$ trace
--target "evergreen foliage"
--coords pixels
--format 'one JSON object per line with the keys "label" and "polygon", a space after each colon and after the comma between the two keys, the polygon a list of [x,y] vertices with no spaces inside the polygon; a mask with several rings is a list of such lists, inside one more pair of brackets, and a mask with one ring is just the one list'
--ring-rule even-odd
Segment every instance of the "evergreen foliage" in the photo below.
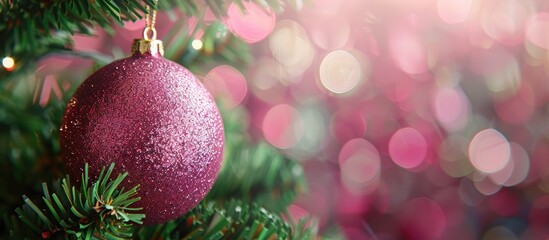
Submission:
{"label": "evergreen foliage", "polygon": [[[16,61],[16,68],[11,72],[0,70],[0,217],[0,238],[23,239],[198,239],[311,239],[316,237],[315,227],[307,219],[293,223],[291,218],[283,219],[288,207],[298,195],[306,190],[305,176],[299,163],[285,156],[266,143],[254,143],[246,133],[246,112],[242,109],[222,110],[227,138],[225,159],[218,180],[205,200],[184,216],[168,223],[151,226],[140,226],[143,215],[130,205],[139,199],[137,187],[127,190],[118,188],[126,174],[111,179],[110,174],[114,166],[110,166],[99,179],[89,179],[85,170],[79,184],[73,186],[68,177],[58,179],[65,174],[59,151],[58,130],[66,101],[75,89],[64,91],[61,101],[53,101],[42,107],[34,102],[32,82],[39,85],[31,72],[33,64],[43,56],[54,53],[92,58],[100,65],[108,64],[113,58],[95,53],[72,52],[71,47],[71,35],[75,33],[92,34],[95,27],[103,28],[108,32],[113,30],[113,25],[141,18],[146,11],[146,5],[154,6],[154,0],[136,1],[111,1],[107,0],[79,1],[0,0],[0,58],[11,55]],[[243,0],[178,0],[159,2],[159,9],[179,8],[185,15],[198,17],[199,21],[193,32],[181,20],[163,39],[167,47],[165,57],[180,63],[193,71],[221,64],[229,64],[242,67],[252,62],[249,46],[232,35],[220,21],[205,24],[199,20],[208,8],[219,18],[223,18],[231,2],[243,7]],[[288,4],[299,6],[297,0],[268,1],[254,0],[257,4],[279,11]],[[202,29],[204,47],[198,51],[189,47],[198,29]]]}
{"label": "evergreen foliage", "polygon": [[184,216],[176,220],[163,224],[155,226],[141,228],[138,232],[138,239],[281,239],[302,240],[313,239],[316,233],[316,229],[305,225],[305,221],[292,225],[284,221],[280,216],[269,211],[255,204],[246,204],[241,201],[233,200],[221,204],[210,201],[203,201],[196,207]]}
{"label": "evergreen foliage", "polygon": [[[109,32],[113,32],[113,25],[121,25],[126,21],[135,21],[143,17],[147,11],[146,6],[150,6],[154,9],[158,9],[154,0],[124,0],[120,1],[104,0],[85,1],[77,0],[50,1],[36,0],[0,0],[0,35],[2,39],[0,43],[0,57],[9,56],[17,60],[16,68],[12,72],[0,71],[0,79],[9,77],[16,73],[26,70],[42,57],[49,54],[71,50],[72,40],[71,35],[76,33],[90,35],[95,27],[100,27]],[[176,7],[188,16],[196,16],[201,20],[206,10],[210,9],[219,20],[226,15],[227,9],[232,2],[243,8],[243,0],[176,0],[174,1],[159,1],[159,9],[172,9]],[[270,1],[254,0],[258,4],[276,11],[281,11],[285,5],[299,6],[299,0]]]}
{"label": "evergreen foliage", "polygon": [[23,195],[24,205],[16,210],[18,221],[13,218],[8,222],[10,229],[10,237],[14,239],[37,239],[41,238],[48,239],[52,238],[57,239],[124,239],[132,237],[134,224],[141,224],[145,214],[136,213],[142,209],[129,207],[140,199],[137,195],[138,185],[126,191],[119,186],[128,174],[126,173],[118,175],[113,181],[110,178],[115,164],[111,164],[107,171],[103,168],[97,180],[91,185],[86,164],[81,181],[81,187],[72,186],[68,176],[60,180],[53,182],[51,189],[46,183],[42,183],[43,193],[42,202],[34,201]]}

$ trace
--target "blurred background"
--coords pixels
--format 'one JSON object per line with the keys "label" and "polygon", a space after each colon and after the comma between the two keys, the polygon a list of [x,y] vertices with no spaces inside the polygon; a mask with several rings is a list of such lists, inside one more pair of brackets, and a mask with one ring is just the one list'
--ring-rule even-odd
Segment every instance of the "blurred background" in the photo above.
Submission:
{"label": "blurred background", "polygon": [[[279,15],[245,1],[246,15],[236,5],[230,7],[224,21],[215,23],[213,13],[206,11],[202,21],[186,18],[177,10],[159,13],[157,24],[160,38],[165,38],[167,57],[194,63],[190,68],[228,109],[239,109],[245,112],[242,122],[254,139],[263,139],[303,164],[310,188],[289,209],[296,216],[312,215],[318,219],[321,233],[327,236],[338,230],[348,239],[545,239],[549,238],[549,72],[549,2],[540,0],[417,0],[410,1],[316,0],[298,10],[288,9]],[[110,33],[98,28],[93,36],[75,35],[72,48],[81,56],[49,55],[41,59],[30,83],[24,86],[32,90],[33,102],[43,107],[61,99],[65,92],[75,88],[97,67],[97,63],[128,56],[132,39],[141,37],[144,21],[137,21],[114,27]],[[251,54],[221,64],[207,59],[212,43],[204,35],[214,33],[218,48],[233,43],[225,36],[232,33],[244,42],[243,47],[251,49]],[[4,57],[2,64],[5,69],[12,69],[18,63]],[[210,25],[209,32],[194,29],[198,23]],[[187,42],[177,42],[178,33],[190,36]],[[184,53],[178,51],[178,45],[192,46]],[[239,47],[230,46],[237,55]]]}

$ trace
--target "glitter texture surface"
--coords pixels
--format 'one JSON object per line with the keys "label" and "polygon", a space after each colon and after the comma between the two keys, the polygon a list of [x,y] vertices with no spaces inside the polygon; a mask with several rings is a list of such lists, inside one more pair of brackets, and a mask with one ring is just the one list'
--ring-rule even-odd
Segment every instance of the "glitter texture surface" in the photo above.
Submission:
{"label": "glitter texture surface", "polygon": [[91,178],[96,178],[101,168],[114,161],[116,174],[127,171],[129,175],[123,186],[127,188],[137,184],[141,185],[139,192],[141,200],[132,206],[143,207],[146,215],[145,224],[155,224],[165,222],[181,216],[201,201],[211,188],[220,168],[224,145],[223,126],[219,112],[212,97],[194,75],[180,65],[160,57],[137,53],[130,57],[113,62],[94,73],[81,85],[69,103],[62,122],[60,135],[62,155],[71,179],[79,179],[85,163],[89,163]]}

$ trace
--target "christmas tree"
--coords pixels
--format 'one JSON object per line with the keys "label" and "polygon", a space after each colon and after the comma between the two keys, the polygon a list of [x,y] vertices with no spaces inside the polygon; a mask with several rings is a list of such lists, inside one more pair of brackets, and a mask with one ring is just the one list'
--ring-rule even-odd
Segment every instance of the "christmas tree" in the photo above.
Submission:
{"label": "christmas tree", "polygon": [[0,238],[25,239],[393,239],[549,239],[548,104],[548,3],[542,0],[454,1],[449,0],[377,1],[351,0],[210,0],[76,1],[0,0],[0,32]]}

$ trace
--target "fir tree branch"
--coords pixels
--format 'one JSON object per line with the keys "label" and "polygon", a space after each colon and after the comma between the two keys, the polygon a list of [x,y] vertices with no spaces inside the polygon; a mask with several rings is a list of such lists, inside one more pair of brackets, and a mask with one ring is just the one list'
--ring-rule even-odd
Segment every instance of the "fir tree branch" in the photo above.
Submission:
{"label": "fir tree branch", "polygon": [[280,216],[261,207],[255,204],[246,204],[241,201],[233,200],[220,204],[207,200],[202,202],[196,207],[185,215],[173,221],[161,225],[153,226],[144,226],[138,230],[137,239],[286,239],[299,240],[313,239],[316,235],[316,227],[303,224],[292,225],[284,221]]}
{"label": "fir tree branch", "polygon": [[90,186],[87,164],[82,175],[80,190],[72,185],[68,176],[52,183],[51,192],[47,184],[42,184],[43,190],[42,202],[35,202],[23,195],[25,204],[15,210],[18,219],[12,217],[7,223],[10,230],[10,237],[17,239],[60,238],[77,239],[127,239],[132,237],[134,229],[134,224],[141,224],[145,214],[135,213],[141,209],[129,207],[141,198],[136,196],[139,186],[126,190],[118,188],[128,173],[118,175],[114,180],[110,179],[114,167],[112,163],[107,170],[103,168],[97,180]]}
{"label": "fir tree branch", "polygon": [[[121,24],[125,21],[134,21],[143,17],[147,10],[145,6],[151,6],[156,9],[155,0],[124,0],[120,1],[104,0],[87,1],[75,0],[54,1],[32,0],[0,0],[0,36],[4,37],[0,43],[0,58],[10,56],[16,59],[17,63],[13,72],[24,70],[41,57],[49,53],[61,50],[69,50],[72,40],[70,36],[76,33],[87,34],[92,34],[92,28],[96,26],[110,30],[113,24]],[[163,9],[170,9],[176,6],[188,16],[196,16],[210,9],[219,20],[224,17],[231,3],[235,3],[239,6],[243,6],[242,0],[209,0],[205,1],[195,0],[177,0],[175,1],[159,1],[159,7]],[[278,0],[272,1],[252,0],[260,5],[280,12],[288,4],[299,6],[295,0]],[[0,76],[12,75],[4,70],[0,70]]]}

